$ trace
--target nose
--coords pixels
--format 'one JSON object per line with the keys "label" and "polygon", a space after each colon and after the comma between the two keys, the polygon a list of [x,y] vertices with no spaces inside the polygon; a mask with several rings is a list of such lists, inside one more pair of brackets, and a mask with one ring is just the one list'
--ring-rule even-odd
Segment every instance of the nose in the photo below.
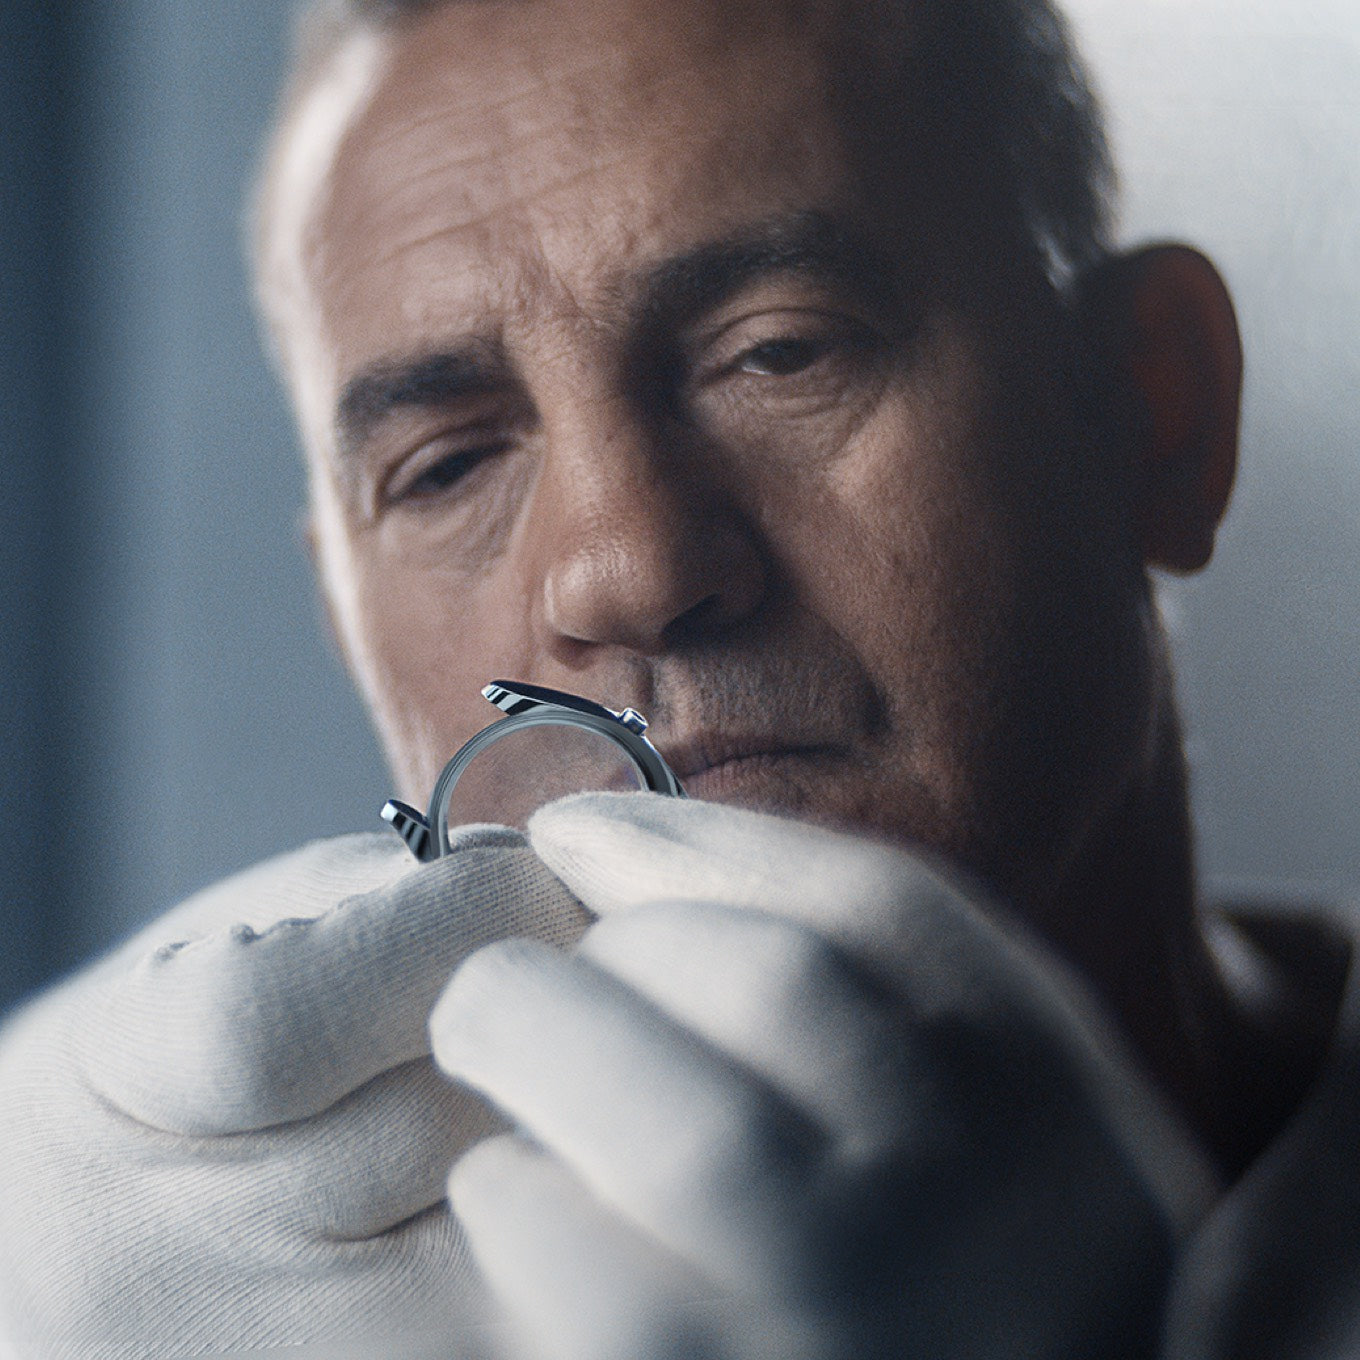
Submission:
{"label": "nose", "polygon": [[756,611],[767,590],[767,569],[761,544],[711,461],[684,447],[683,435],[668,436],[619,401],[606,411],[597,405],[575,435],[562,437],[549,454],[550,473],[539,486],[542,610],[552,649],[561,654],[586,645],[619,647],[653,657],[695,638],[725,631]]}

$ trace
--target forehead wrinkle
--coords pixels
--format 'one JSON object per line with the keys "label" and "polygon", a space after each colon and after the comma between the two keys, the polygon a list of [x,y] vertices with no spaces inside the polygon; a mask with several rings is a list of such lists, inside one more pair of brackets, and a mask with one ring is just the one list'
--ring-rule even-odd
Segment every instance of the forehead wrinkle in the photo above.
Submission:
{"label": "forehead wrinkle", "polygon": [[[542,66],[534,67],[532,78],[519,89],[499,93],[489,99],[465,93],[467,86],[450,79],[441,80],[434,88],[421,91],[418,97],[430,100],[426,112],[415,114],[406,113],[416,95],[410,86],[400,88],[402,122],[384,131],[371,132],[369,136],[376,149],[385,149],[411,132],[423,130],[446,119],[461,118],[469,112],[484,115],[505,113],[538,100],[558,86],[573,88],[592,72],[618,64],[602,58],[591,58],[552,75]],[[388,71],[384,84],[396,84],[401,68]],[[386,101],[380,93],[373,106],[375,111],[383,112]],[[549,114],[539,121],[549,122],[553,115]]]}
{"label": "forehead wrinkle", "polygon": [[[326,216],[333,218],[342,206],[353,236],[383,243],[378,252],[367,257],[373,264],[386,264],[407,251],[492,224],[498,217],[530,219],[536,200],[548,200],[596,174],[606,176],[625,168],[640,150],[630,139],[604,136],[587,122],[563,122],[548,108],[514,126],[466,133],[458,113],[445,107],[433,110],[420,121],[425,134],[411,135],[411,122],[380,136],[384,121],[378,117],[357,131],[332,178]],[[404,145],[410,150],[394,184],[392,148]],[[433,229],[419,230],[434,214],[441,218]],[[452,124],[455,134],[440,138],[439,129]],[[391,228],[403,226],[409,221],[408,235]],[[607,200],[616,204],[620,195],[611,191]]]}
{"label": "forehead wrinkle", "polygon": [[[798,63],[783,63],[780,84],[807,87],[810,74],[827,94],[833,81],[824,64],[833,56],[825,41],[789,24],[786,14],[782,41],[776,41],[767,21],[757,26],[748,19],[715,34],[681,31],[681,42],[628,46],[617,37],[602,56],[593,47],[588,55],[572,62],[559,44],[550,46],[538,35],[522,49],[506,48],[503,33],[486,66],[474,68],[472,81],[454,78],[445,67],[433,78],[402,80],[412,62],[399,59],[384,73],[383,88],[372,103],[364,135],[371,151],[386,151],[415,131],[452,123],[452,135],[436,142],[443,163],[451,168],[506,155],[546,129],[572,138],[596,139],[665,121],[669,89],[689,93],[697,82],[715,86],[715,95],[740,94],[742,82],[733,82],[730,67],[751,49],[764,61],[774,46],[792,46],[811,60],[811,70]],[[503,92],[508,69],[530,78],[508,93]],[[488,99],[485,85],[488,68],[496,72],[496,87]],[[476,141],[483,145],[450,154],[449,145]],[[492,118],[526,109],[524,118]],[[780,8],[797,12],[806,7],[795,3]],[[642,105],[647,116],[639,123],[635,114]],[[439,13],[461,10],[462,6],[446,6]],[[424,104],[424,113],[407,112]],[[418,30],[407,39],[415,46]],[[477,119],[494,126],[477,126]]]}
{"label": "forehead wrinkle", "polygon": [[[589,165],[550,181],[545,185],[536,186],[515,197],[501,201],[481,213],[444,224],[421,234],[394,241],[388,249],[371,253],[368,258],[375,264],[388,264],[405,253],[493,225],[499,218],[531,207],[542,198],[570,189],[579,182],[601,172],[615,168],[629,160],[625,153],[614,158]],[[431,169],[427,176],[433,178],[439,172]],[[409,187],[416,188],[413,181]]]}
{"label": "forehead wrinkle", "polygon": [[[684,60],[664,70],[649,56],[644,63],[652,80],[646,92],[631,91],[625,108],[593,109],[586,86],[601,72],[611,86],[628,67],[627,53],[572,63],[551,79],[546,73],[488,105],[464,97],[451,107],[461,87],[455,79],[426,78],[405,109],[398,101],[406,92],[392,78],[395,62],[385,63],[381,91],[353,124],[347,168],[336,165],[325,215],[333,228],[347,217],[345,259],[331,252],[336,238],[323,244],[315,262],[339,283],[356,268],[361,275],[370,263],[389,269],[403,255],[457,240],[460,233],[496,232],[501,225],[541,236],[544,218],[552,238],[585,225],[591,233],[555,262],[568,267],[577,296],[604,303],[602,277],[609,272],[631,289],[639,235],[654,245],[653,256],[664,256],[668,244],[684,250],[688,243],[667,231],[667,203],[634,199],[623,171],[637,158],[645,189],[649,163],[676,165],[665,177],[669,202],[684,207],[675,195],[704,191],[718,158],[734,153],[761,160],[782,146],[789,115],[800,105],[799,91],[819,92],[833,102],[833,73],[826,68],[831,46],[819,34],[798,48],[810,59],[789,66],[788,80],[751,90],[732,87],[730,98],[718,102],[704,138],[688,136],[704,128],[679,122],[679,140],[666,143],[665,126],[677,112],[683,120],[691,111],[682,99],[677,105],[667,91],[692,89],[697,75],[699,91],[722,92],[724,76],[731,76],[730,52],[715,53],[713,60],[692,40],[677,49]],[[840,173],[854,174],[850,165],[827,163],[810,180],[800,172],[786,185],[778,155],[772,157],[772,176],[759,196],[765,208],[794,207],[841,193]],[[598,174],[610,180],[600,201],[613,216],[590,222],[587,218],[554,216],[550,195],[564,192]],[[544,179],[482,209],[490,183],[485,176],[460,173],[483,163],[494,169],[497,161],[512,161]],[[522,268],[522,259],[511,272],[525,277],[500,279],[500,304],[493,309],[507,316],[527,305],[537,311],[541,289]],[[467,121],[468,108],[501,110],[492,120],[500,129],[469,127],[483,147],[466,145],[471,137],[439,139],[444,127]],[[743,228],[741,208],[717,191],[709,220],[714,238]],[[382,181],[389,178],[383,155],[404,138],[413,138],[413,167],[402,171],[395,195]],[[545,126],[557,134],[572,154],[523,157],[518,149],[528,144],[542,152]],[[655,108],[650,139],[629,135],[636,124],[627,117],[641,102]],[[443,275],[472,301],[471,293],[461,285],[458,253],[451,250]],[[471,274],[487,273],[485,250],[472,240],[467,262]],[[409,198],[408,237],[400,237],[400,200]],[[439,300],[446,317],[463,309],[457,295]],[[461,183],[466,216],[448,220]],[[564,129],[552,119],[566,104],[575,112]],[[344,287],[334,295],[346,308],[354,305],[354,290]],[[813,120],[837,122],[831,109],[824,106]],[[509,69],[519,74],[533,67],[523,58]],[[505,289],[521,294],[519,306],[509,306]],[[548,55],[539,44],[530,55],[535,61]],[[621,312],[616,300],[604,308],[612,315]],[[744,133],[753,126],[758,141],[751,143]],[[439,193],[441,179],[452,181],[447,193]],[[386,103],[385,117],[377,117],[377,103]],[[496,246],[508,265],[505,241]],[[797,198],[787,197],[785,188],[797,190]],[[477,291],[484,291],[486,281],[475,281]],[[497,129],[504,142],[493,145]],[[753,205],[752,217],[764,215]]]}
{"label": "forehead wrinkle", "polygon": [[[441,68],[432,76],[421,71],[420,28],[409,33],[407,55],[389,65],[379,94],[366,114],[349,162],[354,173],[370,182],[370,198],[377,198],[391,150],[406,141],[416,168],[405,173],[394,197],[411,199],[417,209],[429,203],[439,179],[487,165],[513,192],[484,214],[463,219],[468,226],[484,225],[498,212],[521,211],[534,196],[570,187],[583,175],[614,168],[632,154],[646,155],[655,150],[632,132],[666,122],[673,101],[669,91],[691,92],[695,79],[738,97],[716,104],[730,116],[715,120],[734,134],[740,129],[739,108],[754,98],[759,108],[769,103],[765,95],[745,93],[723,76],[724,65],[741,58],[731,47],[715,47],[715,34],[683,34],[676,61],[664,62],[656,55],[661,43],[643,51],[614,46],[609,54],[571,61],[570,53],[550,52],[538,32],[508,68],[521,76],[519,88],[486,101],[484,78],[469,85]],[[784,85],[792,82],[810,95],[809,77],[829,96],[826,42],[785,31],[811,59],[786,65]],[[723,29],[745,39],[754,9]],[[486,178],[470,173],[471,184],[448,186],[452,192],[476,193]],[[556,168],[568,160],[585,163],[580,171],[554,179]],[[800,7],[785,5],[779,13],[786,31]],[[598,154],[611,141],[620,149],[603,161]],[[392,206],[394,195],[389,189],[378,206],[379,212]],[[601,98],[601,91],[623,92],[623,101]],[[503,55],[494,63],[498,75],[507,68]],[[437,237],[431,235],[412,238],[412,246]],[[775,102],[788,105],[791,97],[788,91]],[[515,194],[512,176],[524,181]],[[419,79],[403,81],[410,68]],[[503,40],[505,24],[493,28]],[[390,260],[398,245],[382,257]]]}

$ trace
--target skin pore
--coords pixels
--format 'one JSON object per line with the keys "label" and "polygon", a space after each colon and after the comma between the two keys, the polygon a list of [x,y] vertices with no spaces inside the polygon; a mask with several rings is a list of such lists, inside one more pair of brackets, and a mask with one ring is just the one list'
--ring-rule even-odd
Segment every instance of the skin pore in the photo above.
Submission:
{"label": "skin pore", "polygon": [[[281,189],[266,266],[309,454],[314,548],[339,639],[376,720],[403,797],[422,803],[448,755],[488,719],[479,688],[494,676],[528,680],[648,713],[654,740],[696,796],[810,817],[924,846],[1010,904],[1085,972],[1118,1013],[1150,1068],[1233,1170],[1278,1126],[1278,1074],[1316,1062],[1315,1035],[1271,1035],[1284,1056],[1261,1067],[1261,1027],[1225,986],[1195,923],[1184,771],[1144,558],[1196,566],[1185,544],[1211,538],[1232,477],[1164,493],[1148,448],[1101,423],[1076,397],[1085,338],[1007,216],[939,147],[914,138],[911,32],[890,41],[853,6],[614,0],[438,5],[384,34],[352,37],[293,115],[292,139],[321,169]],[[1186,525],[1155,543],[1163,500],[1181,506]]]}

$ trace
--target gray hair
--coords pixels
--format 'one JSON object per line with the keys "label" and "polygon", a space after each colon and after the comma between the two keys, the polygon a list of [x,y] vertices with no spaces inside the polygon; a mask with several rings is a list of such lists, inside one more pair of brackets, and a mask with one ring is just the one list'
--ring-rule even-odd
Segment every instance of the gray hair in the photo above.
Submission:
{"label": "gray hair", "polygon": [[[1064,284],[1110,252],[1115,178],[1097,99],[1066,22],[1051,0],[932,0],[923,47],[917,46],[915,68],[941,74],[931,93],[931,110],[940,134],[967,168],[1015,218],[1055,283]],[[285,110],[346,38],[359,28],[385,29],[451,0],[303,0],[297,27],[297,52]],[[901,9],[902,0],[886,0],[886,10]]]}

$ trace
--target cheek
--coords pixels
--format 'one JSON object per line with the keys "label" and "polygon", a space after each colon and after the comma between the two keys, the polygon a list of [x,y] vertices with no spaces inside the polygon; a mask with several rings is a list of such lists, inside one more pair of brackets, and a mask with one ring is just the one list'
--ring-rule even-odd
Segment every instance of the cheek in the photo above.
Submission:
{"label": "cheek", "polygon": [[[1067,737],[1102,723],[1089,656],[1074,653],[1074,640],[1088,634],[1081,563],[1066,562],[1040,488],[1019,492],[997,473],[1019,455],[963,403],[921,405],[903,401],[863,429],[856,444],[819,485],[802,496],[798,515],[786,515],[782,550],[802,599],[834,628],[861,663],[881,698],[886,719],[874,775],[889,806],[910,803],[912,834],[985,871],[1013,858],[1017,844],[1035,850],[1068,834],[1069,800],[1056,807],[1053,790],[1076,790],[1108,765],[1074,743],[1053,740],[1055,714],[1063,713]],[[1024,809],[1043,807],[1045,826],[1032,826]]]}
{"label": "cheek", "polygon": [[1011,518],[990,494],[979,469],[985,456],[986,438],[966,412],[952,407],[903,401],[879,415],[794,518],[802,593],[850,640],[891,703],[912,716],[911,726],[920,738],[923,726],[939,724],[963,694],[974,710],[987,703],[1007,631],[1017,612],[1017,576]]}
{"label": "cheek", "polygon": [[527,616],[523,595],[503,574],[489,573],[472,579],[452,575],[436,563],[386,555],[368,543],[355,552],[352,569],[355,634],[353,669],[368,701],[401,796],[423,806],[442,767],[461,744],[497,716],[480,692],[490,680],[530,675]]}

